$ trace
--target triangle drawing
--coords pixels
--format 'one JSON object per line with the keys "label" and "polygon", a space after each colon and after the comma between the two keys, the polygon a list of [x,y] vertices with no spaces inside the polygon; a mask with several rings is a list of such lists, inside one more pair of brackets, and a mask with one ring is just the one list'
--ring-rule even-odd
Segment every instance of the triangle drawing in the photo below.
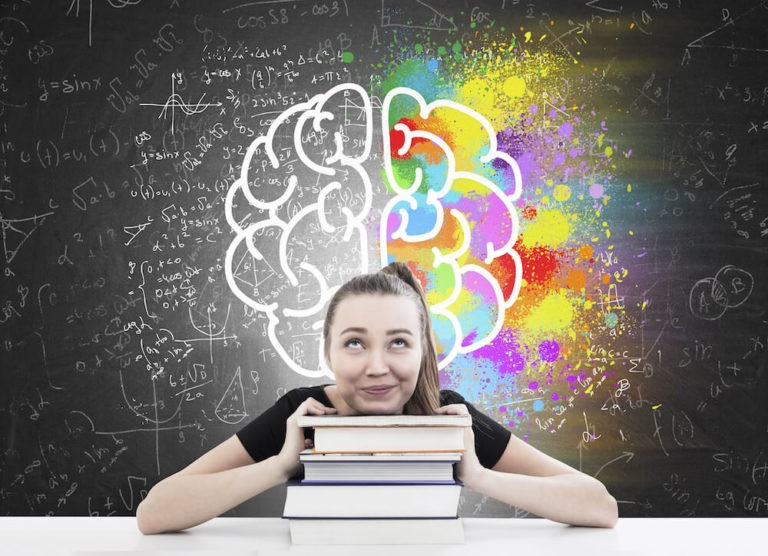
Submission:
{"label": "triangle drawing", "polygon": [[731,17],[729,13],[724,13],[722,24],[713,30],[708,32],[692,41],[686,46],[689,48],[716,48],[734,51],[745,52],[768,53],[768,36],[764,31],[768,23],[768,5],[761,3],[736,16]]}

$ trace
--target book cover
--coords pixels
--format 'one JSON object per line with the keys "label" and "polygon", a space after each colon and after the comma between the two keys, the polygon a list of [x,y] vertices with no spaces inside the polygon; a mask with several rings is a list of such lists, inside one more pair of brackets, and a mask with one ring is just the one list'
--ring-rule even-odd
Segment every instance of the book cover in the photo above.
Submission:
{"label": "book cover", "polygon": [[318,462],[323,463],[336,462],[340,463],[359,462],[391,462],[395,463],[400,462],[459,462],[462,456],[462,452],[442,452],[438,453],[430,452],[411,452],[407,453],[397,452],[342,453],[316,453],[311,449],[306,449],[299,453],[299,458],[302,463],[313,463]]}
{"label": "book cover", "polygon": [[314,429],[314,453],[333,452],[337,453],[402,452],[408,453],[439,452],[461,452],[465,451],[464,440],[464,427],[426,427],[415,426],[411,427],[320,427]]}
{"label": "book cover", "polygon": [[298,417],[298,425],[302,427],[430,427],[467,427],[472,425],[471,416],[467,415],[357,415],[351,416],[329,415],[304,415]]}
{"label": "book cover", "polygon": [[444,484],[400,484],[396,483],[380,484],[335,483],[329,484],[304,484],[293,481],[288,483],[283,516],[287,518],[439,518],[456,517],[462,483]]}
{"label": "book cover", "polygon": [[304,483],[315,482],[339,482],[364,483],[368,482],[379,483],[389,482],[438,483],[452,483],[454,479],[453,464],[460,459],[461,453],[403,454],[315,454],[306,449],[299,456],[300,461],[304,466]]}

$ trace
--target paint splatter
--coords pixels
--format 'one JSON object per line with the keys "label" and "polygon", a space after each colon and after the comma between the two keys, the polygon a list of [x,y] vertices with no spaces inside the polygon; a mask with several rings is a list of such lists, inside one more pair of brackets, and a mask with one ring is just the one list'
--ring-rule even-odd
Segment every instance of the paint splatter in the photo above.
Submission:
{"label": "paint splatter", "polygon": [[[610,117],[592,105],[595,75],[579,74],[571,59],[536,47],[536,31],[520,30],[520,42],[514,34],[476,31],[475,37],[451,44],[426,32],[398,38],[374,69],[381,78],[374,92],[382,98],[396,87],[411,87],[429,102],[447,98],[482,114],[494,129],[499,150],[516,159],[522,179],[522,194],[514,202],[519,230],[510,252],[487,263],[482,239],[490,239],[503,212],[477,184],[459,179],[445,197],[447,207],[461,212],[469,223],[473,246],[457,260],[462,265],[477,265],[495,279],[506,297],[514,288],[517,255],[522,267],[521,285],[515,303],[503,309],[503,324],[491,341],[474,349],[453,354],[440,375],[442,387],[455,389],[487,408],[497,408],[497,418],[526,437],[545,417],[567,413],[582,396],[594,395],[595,386],[614,362],[597,364],[589,359],[595,346],[611,346],[612,338],[634,332],[636,325],[626,311],[621,292],[630,270],[620,265],[612,237],[621,224],[607,221],[606,210],[617,196],[631,194],[631,187],[619,181],[617,167],[632,152],[611,135]],[[479,160],[485,141],[476,124],[441,112],[424,119],[405,102],[390,107],[391,121],[439,135],[445,143],[442,148],[432,140],[414,142],[407,154],[393,158],[394,179],[410,184],[418,172],[422,177],[419,192],[425,209],[408,222],[410,234],[432,228],[438,213],[428,210],[430,192],[444,185],[447,165],[445,147],[456,153],[456,162],[493,182],[510,195],[515,181],[508,169]],[[445,265],[435,266],[435,250],[446,254],[460,249],[468,231],[456,219],[446,218],[439,233],[427,241],[408,242],[390,238],[387,248],[391,258],[413,262],[421,270],[430,305],[438,305],[454,294],[455,276]],[[442,361],[450,345],[468,346],[488,333],[496,317],[493,290],[479,273],[461,285],[467,288],[455,295],[450,310],[460,318],[465,337],[455,338],[456,328],[438,317],[434,321]],[[403,137],[394,127],[389,130],[392,147],[402,146]],[[585,381],[587,366],[592,380]]]}
{"label": "paint splatter", "polygon": [[560,349],[559,344],[554,340],[548,340],[543,342],[539,346],[539,354],[542,360],[550,363],[558,359]]}

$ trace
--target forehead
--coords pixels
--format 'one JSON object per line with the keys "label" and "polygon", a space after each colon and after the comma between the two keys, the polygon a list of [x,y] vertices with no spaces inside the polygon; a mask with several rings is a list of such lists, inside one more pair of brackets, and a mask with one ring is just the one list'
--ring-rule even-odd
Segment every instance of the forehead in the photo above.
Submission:
{"label": "forehead", "polygon": [[372,332],[389,330],[399,328],[406,328],[412,330],[415,335],[421,329],[421,319],[419,310],[413,300],[404,296],[386,295],[370,295],[366,294],[349,296],[338,304],[332,325],[332,329],[337,333],[349,327],[356,327],[365,328]]}

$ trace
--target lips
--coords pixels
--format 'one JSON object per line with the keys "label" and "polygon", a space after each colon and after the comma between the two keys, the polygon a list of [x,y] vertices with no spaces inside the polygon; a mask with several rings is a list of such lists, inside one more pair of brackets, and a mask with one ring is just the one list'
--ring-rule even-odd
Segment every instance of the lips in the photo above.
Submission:
{"label": "lips", "polygon": [[382,396],[388,394],[394,387],[394,385],[375,385],[377,386],[372,386],[361,389],[367,393],[371,395],[378,396]]}

